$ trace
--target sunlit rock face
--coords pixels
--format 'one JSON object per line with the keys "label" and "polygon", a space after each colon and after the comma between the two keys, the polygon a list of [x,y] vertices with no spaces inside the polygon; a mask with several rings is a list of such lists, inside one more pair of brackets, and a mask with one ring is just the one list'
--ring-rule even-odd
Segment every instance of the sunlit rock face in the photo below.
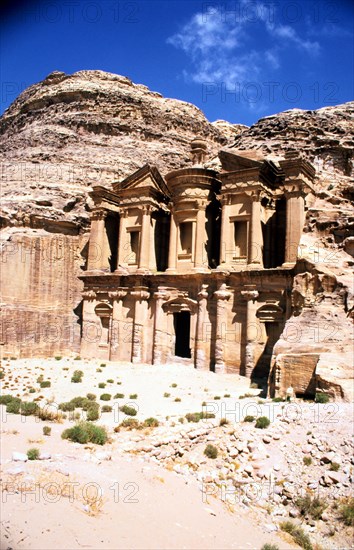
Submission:
{"label": "sunlit rock face", "polygon": [[[164,177],[168,172],[191,166],[190,143],[197,135],[206,142],[208,154],[206,166],[216,170],[221,169],[217,154],[222,149],[252,152],[276,163],[293,151],[299,152],[316,167],[315,193],[306,198],[306,217],[293,274],[292,311],[283,333],[273,349],[272,368],[281,373],[277,391],[284,392],[288,383],[285,370],[303,369],[302,385],[315,379],[317,387],[344,399],[350,399],[351,367],[347,352],[353,311],[352,277],[354,241],[353,224],[353,102],[314,111],[292,110],[262,119],[250,128],[221,121],[210,123],[198,108],[188,103],[166,98],[142,85],[133,84],[128,78],[99,71],[81,71],[72,75],[56,72],[25,90],[4,114],[1,120],[2,208],[1,214],[3,258],[2,297],[4,354],[28,356],[78,353],[80,348],[80,329],[79,322],[82,284],[79,278],[86,266],[90,208],[93,202],[88,194],[96,184],[113,189],[113,182],[121,180],[147,163],[155,164]],[[275,370],[270,373],[270,387],[276,384]],[[341,327],[336,332],[328,330],[328,325]],[[298,330],[296,339],[291,331]]]}

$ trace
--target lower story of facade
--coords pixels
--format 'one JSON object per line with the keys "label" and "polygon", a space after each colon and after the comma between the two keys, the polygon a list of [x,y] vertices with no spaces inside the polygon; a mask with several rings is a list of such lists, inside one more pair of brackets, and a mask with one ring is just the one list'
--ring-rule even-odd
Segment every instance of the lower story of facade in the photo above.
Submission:
{"label": "lower story of facade", "polygon": [[170,275],[165,273],[149,275],[88,274],[80,278],[84,281],[81,344],[81,356],[85,358],[98,358],[102,360],[125,361],[136,363],[161,364],[179,361],[192,364],[195,368],[217,372],[236,373],[250,377],[267,377],[274,344],[278,339],[291,312],[290,297],[293,277],[291,270],[278,269],[229,273],[218,272]]}

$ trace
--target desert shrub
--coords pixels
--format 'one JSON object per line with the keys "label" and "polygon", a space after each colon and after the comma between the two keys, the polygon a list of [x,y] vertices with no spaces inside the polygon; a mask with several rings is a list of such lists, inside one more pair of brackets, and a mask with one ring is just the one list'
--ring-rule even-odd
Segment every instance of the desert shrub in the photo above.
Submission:
{"label": "desert shrub", "polygon": [[79,356],[77,356],[73,359],[76,360],[81,360],[81,357]]}
{"label": "desert shrub", "polygon": [[141,423],[136,419],[130,418],[126,418],[120,423],[120,427],[121,427],[125,428],[129,430],[136,429],[141,429],[142,427]]}
{"label": "desert shrub", "polygon": [[20,411],[21,415],[26,416],[35,415],[39,408],[39,406],[37,403],[33,402],[22,402],[20,406]]}
{"label": "desert shrub", "polygon": [[35,415],[39,418],[44,421],[61,422],[62,422],[63,416],[61,412],[52,409],[52,408],[45,406],[47,407],[40,407]]}
{"label": "desert shrub", "polygon": [[59,410],[62,410],[63,412],[74,411],[75,409],[75,404],[70,401],[71,402],[63,402],[59,404]]}
{"label": "desert shrub", "polygon": [[15,414],[20,414],[21,400],[18,398],[13,397],[11,401],[7,403],[6,408],[6,412],[8,413]]}
{"label": "desert shrub", "polygon": [[100,399],[100,400],[104,401],[108,401],[111,400],[111,394],[107,393],[103,393],[105,394],[101,394]]}
{"label": "desert shrub", "polygon": [[329,397],[327,394],[323,393],[321,393],[317,392],[315,395],[315,402],[318,403],[324,403],[324,404],[329,402]]}
{"label": "desert shrub", "polygon": [[172,388],[176,388],[178,386],[177,383],[172,383],[171,386]]}
{"label": "desert shrub", "polygon": [[29,393],[35,393],[36,391],[36,389],[31,387],[30,389],[29,387]]}
{"label": "desert shrub", "polygon": [[43,435],[48,436],[52,435],[51,434],[51,427],[49,426],[43,426]]}
{"label": "desert shrub", "polygon": [[102,369],[100,368],[98,368],[97,367],[96,372],[101,373],[102,371]]}
{"label": "desert shrub", "polygon": [[354,497],[349,497],[342,503],[339,509],[340,517],[341,520],[345,525],[354,527]]}
{"label": "desert shrub", "polygon": [[101,409],[102,413],[105,413],[112,412],[112,406],[108,405],[103,405]]}
{"label": "desert shrub", "polygon": [[40,382],[40,387],[42,388],[46,388],[51,387],[51,382],[47,380],[45,381]]}
{"label": "desert shrub", "polygon": [[102,382],[98,384],[98,388],[100,389],[104,389],[106,387],[106,383]]}
{"label": "desert shrub", "polygon": [[174,402],[181,402],[181,398],[177,397],[174,399]]}
{"label": "desert shrub", "polygon": [[104,445],[107,440],[107,433],[105,428],[86,421],[85,423],[84,421],[77,424],[71,428],[64,430],[61,437],[64,439],[68,439],[74,442],[77,442],[81,444],[85,444],[89,442],[100,445]]}
{"label": "desert shrub", "polygon": [[91,401],[95,401],[97,397],[95,394],[91,393],[87,393],[86,398]]}
{"label": "desert shrub", "polygon": [[312,464],[312,457],[310,456],[305,456],[304,455],[303,460],[304,465],[308,466]]}
{"label": "desert shrub", "polygon": [[80,383],[82,382],[82,378],[84,374],[83,371],[79,370],[75,370],[72,377],[71,378],[71,382],[74,383]]}
{"label": "desert shrub", "polygon": [[102,363],[101,362],[100,367],[106,367],[106,363]]}
{"label": "desert shrub", "polygon": [[314,519],[320,519],[321,515],[328,505],[324,500],[317,497],[312,498],[310,494],[306,494],[304,497],[300,497],[296,499],[295,503],[300,512],[304,516],[310,516]]}
{"label": "desert shrub", "polygon": [[286,401],[284,398],[280,397],[275,397],[271,400],[274,402],[282,402]]}
{"label": "desert shrub", "polygon": [[55,360],[59,361],[60,360],[62,359],[62,356],[55,356]]}
{"label": "desert shrub", "polygon": [[215,414],[213,413],[209,413],[205,412],[201,411],[203,412],[187,413],[185,416],[188,422],[194,422],[196,423],[203,419],[215,418]]}
{"label": "desert shrub", "polygon": [[86,413],[86,419],[89,421],[94,421],[99,419],[100,413],[100,408],[99,404],[95,402],[91,402],[91,405],[87,408]]}
{"label": "desert shrub", "polygon": [[224,393],[224,398],[230,398],[231,396],[231,394],[227,393],[225,395]]}
{"label": "desert shrub", "polygon": [[210,444],[209,444],[205,447],[204,451],[204,455],[211,459],[216,459],[218,454],[218,450],[214,445]]}
{"label": "desert shrub", "polygon": [[273,544],[272,544],[267,543],[262,546],[261,550],[280,550],[278,546]]}
{"label": "desert shrub", "polygon": [[130,399],[134,399],[133,400],[138,398],[138,394],[134,393],[132,394],[130,394],[129,397]]}
{"label": "desert shrub", "polygon": [[223,426],[229,424],[229,420],[228,420],[225,418],[221,418],[219,424],[221,426]]}
{"label": "desert shrub", "polygon": [[122,412],[129,416],[135,416],[137,415],[137,411],[135,408],[128,405],[123,405],[120,409]]}
{"label": "desert shrub", "polygon": [[313,550],[313,547],[309,538],[307,534],[303,530],[302,528],[296,525],[289,521],[285,521],[280,523],[280,529],[290,534],[298,545],[305,550]]}
{"label": "desert shrub", "polygon": [[40,452],[38,448],[30,448],[27,452],[28,461],[29,460],[38,460],[40,455]]}
{"label": "desert shrub", "polygon": [[215,397],[214,395],[214,400],[220,400],[221,398],[221,396],[217,395]]}
{"label": "desert shrub", "polygon": [[268,417],[263,416],[258,418],[257,418],[255,426],[256,428],[263,429],[267,428],[270,425],[270,421]]}
{"label": "desert shrub", "polygon": [[165,392],[163,396],[165,398],[166,398],[170,397],[171,394],[167,392]]}
{"label": "desert shrub", "polygon": [[126,397],[125,396],[125,394],[123,393],[117,393],[114,395],[114,399],[118,399]]}
{"label": "desert shrub", "polygon": [[340,468],[340,464],[335,462],[331,462],[330,466],[330,470],[333,471],[338,471]]}
{"label": "desert shrub", "polygon": [[5,374],[3,370],[1,370],[0,373],[0,379],[3,379],[5,376]]}
{"label": "desert shrub", "polygon": [[255,396],[251,393],[246,393],[244,394],[239,396],[239,399],[243,399],[253,397]]}
{"label": "desert shrub", "polygon": [[78,396],[71,399],[70,402],[71,403],[73,404],[75,408],[82,408],[85,403],[86,403],[87,399],[86,397]]}
{"label": "desert shrub", "polygon": [[248,422],[250,423],[254,421],[255,419],[255,417],[251,415],[246,415],[243,420],[243,422]]}
{"label": "desert shrub", "polygon": [[114,380],[113,379],[107,379],[107,383],[112,383],[110,384],[114,383]]}
{"label": "desert shrub", "polygon": [[6,405],[11,402],[14,398],[12,395],[8,394],[5,394],[0,396],[0,404],[2,405]]}
{"label": "desert shrub", "polygon": [[149,417],[144,421],[144,425],[148,427],[157,427],[159,426],[159,422],[156,418],[152,417]]}

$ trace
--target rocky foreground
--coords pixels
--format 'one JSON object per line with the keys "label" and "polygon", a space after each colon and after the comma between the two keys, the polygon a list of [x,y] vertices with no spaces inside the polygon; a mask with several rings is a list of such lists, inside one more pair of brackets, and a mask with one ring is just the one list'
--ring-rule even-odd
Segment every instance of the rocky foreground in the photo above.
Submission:
{"label": "rocky foreground", "polygon": [[[108,548],[261,548],[264,543],[271,542],[281,549],[297,546],[288,529],[300,528],[301,539],[295,539],[304,549],[325,549],[352,548],[353,489],[353,405],[344,403],[277,402],[260,398],[260,389],[249,387],[249,381],[241,377],[203,373],[178,365],[160,367],[121,365],[98,365],[93,362],[59,359],[50,361],[5,361],[1,393],[17,396],[24,401],[32,401],[55,414],[55,422],[7,412],[2,404],[1,482],[3,494],[2,519],[8,545],[3,548],[41,548],[41,525],[35,522],[31,530],[25,523],[28,513],[32,521],[35,510],[48,514],[46,525],[51,548],[62,548],[55,537],[54,517],[70,506],[76,522],[95,529],[95,537]],[[87,417],[87,413],[79,407],[68,407],[69,400],[92,392],[100,406],[100,417],[94,424],[106,427],[109,439],[103,446],[90,443],[82,445],[61,438],[62,431]],[[74,548],[96,546],[70,520],[64,528]],[[120,528],[125,537],[119,543],[114,535],[114,497],[120,486],[120,516],[124,521]],[[132,525],[135,513],[144,526],[152,522],[144,541],[139,540]],[[132,516],[122,501],[131,497],[138,499]],[[28,460],[28,448],[38,448],[39,453],[35,460]],[[123,413],[121,407],[127,404],[136,409],[137,415]],[[28,538],[14,546],[14,538],[22,530]],[[79,368],[84,373],[80,382],[71,382]],[[42,426],[51,427],[51,435],[44,435]],[[258,428],[261,416],[270,421]],[[162,522],[156,526],[157,509]],[[345,516],[344,509],[351,509],[351,516]],[[167,527],[177,535],[167,536]],[[19,506],[21,513],[11,516]],[[157,531],[163,533],[153,542]],[[36,490],[42,497],[36,502]]]}

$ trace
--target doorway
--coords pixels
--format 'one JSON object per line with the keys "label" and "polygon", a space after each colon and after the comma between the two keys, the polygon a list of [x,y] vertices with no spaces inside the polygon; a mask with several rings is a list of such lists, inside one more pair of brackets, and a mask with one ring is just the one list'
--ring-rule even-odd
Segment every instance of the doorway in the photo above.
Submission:
{"label": "doorway", "polygon": [[190,339],[190,312],[186,311],[181,311],[183,312],[173,313],[174,319],[175,343],[175,355],[180,357],[187,358],[191,358]]}

